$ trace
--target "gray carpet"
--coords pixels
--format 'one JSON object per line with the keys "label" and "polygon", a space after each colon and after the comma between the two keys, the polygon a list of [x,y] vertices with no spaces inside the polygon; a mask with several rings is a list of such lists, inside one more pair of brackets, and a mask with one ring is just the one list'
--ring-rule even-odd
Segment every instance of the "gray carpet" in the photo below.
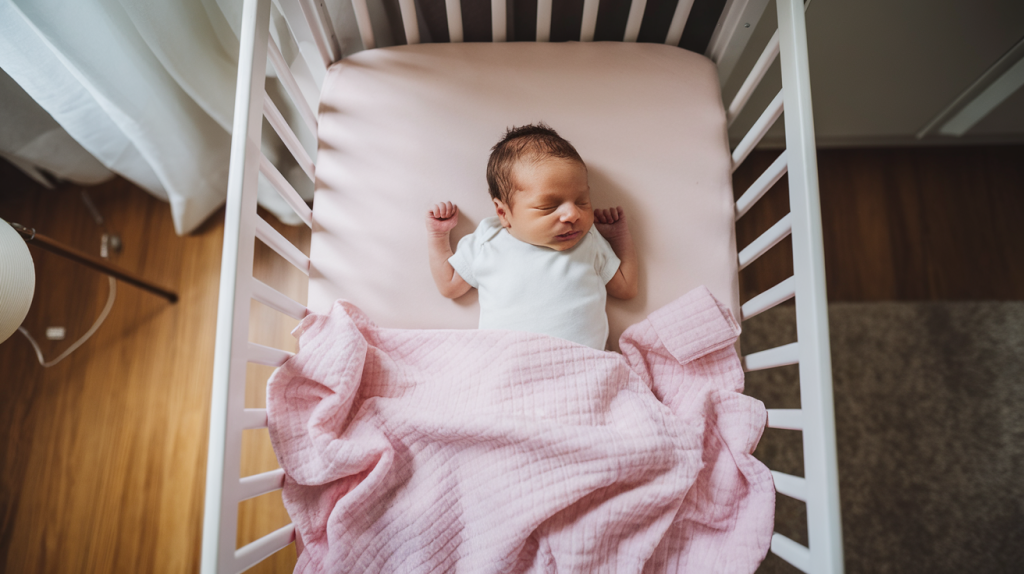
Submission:
{"label": "gray carpet", "polygon": [[[1024,302],[946,302],[942,303],[842,303],[829,305],[845,562],[847,573],[1024,573]],[[743,353],[753,352],[795,340],[794,309],[791,304],[773,310],[744,324]],[[796,366],[748,374],[746,392],[764,401],[769,408],[799,408]],[[755,453],[773,469],[803,475],[799,433],[768,429]],[[776,530],[806,545],[806,519],[802,503],[778,496]],[[758,572],[798,572],[783,561],[770,554]]]}

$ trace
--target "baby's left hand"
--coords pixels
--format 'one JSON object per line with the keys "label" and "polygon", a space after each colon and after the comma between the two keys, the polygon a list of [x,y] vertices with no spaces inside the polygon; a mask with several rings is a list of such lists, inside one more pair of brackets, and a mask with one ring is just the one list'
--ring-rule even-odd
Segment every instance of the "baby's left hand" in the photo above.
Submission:
{"label": "baby's left hand", "polygon": [[598,209],[594,210],[595,221],[595,225],[599,233],[606,239],[613,239],[629,233],[628,228],[626,224],[624,212],[622,207],[618,206],[614,208]]}

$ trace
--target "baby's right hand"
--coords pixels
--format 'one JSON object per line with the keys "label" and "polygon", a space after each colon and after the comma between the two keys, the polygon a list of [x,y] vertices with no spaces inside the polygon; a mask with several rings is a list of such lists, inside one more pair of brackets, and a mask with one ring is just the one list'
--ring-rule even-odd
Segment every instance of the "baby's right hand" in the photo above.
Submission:
{"label": "baby's right hand", "polygon": [[427,212],[426,225],[429,232],[434,235],[446,235],[458,224],[458,207],[449,201],[437,204]]}

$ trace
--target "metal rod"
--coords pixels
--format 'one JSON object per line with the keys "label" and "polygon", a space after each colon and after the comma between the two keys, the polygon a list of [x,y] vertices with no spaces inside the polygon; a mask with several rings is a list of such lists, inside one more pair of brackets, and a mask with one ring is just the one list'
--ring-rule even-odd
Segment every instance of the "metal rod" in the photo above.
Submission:
{"label": "metal rod", "polygon": [[160,296],[175,304],[178,300],[178,295],[174,292],[117,267],[102,259],[82,252],[66,246],[55,240],[19,224],[11,223],[12,227],[18,231],[25,239],[27,243],[35,245],[130,284]]}

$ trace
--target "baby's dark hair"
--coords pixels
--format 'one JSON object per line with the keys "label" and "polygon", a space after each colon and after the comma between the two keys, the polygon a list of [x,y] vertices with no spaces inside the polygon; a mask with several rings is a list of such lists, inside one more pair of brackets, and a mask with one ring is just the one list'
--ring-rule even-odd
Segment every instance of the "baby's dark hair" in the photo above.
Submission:
{"label": "baby's dark hair", "polygon": [[491,197],[500,200],[507,205],[511,205],[511,197],[515,189],[514,170],[518,163],[525,161],[536,161],[549,158],[558,158],[576,161],[585,166],[585,164],[572,144],[563,138],[553,129],[542,122],[508,129],[505,135],[492,149],[487,166],[486,177]]}

